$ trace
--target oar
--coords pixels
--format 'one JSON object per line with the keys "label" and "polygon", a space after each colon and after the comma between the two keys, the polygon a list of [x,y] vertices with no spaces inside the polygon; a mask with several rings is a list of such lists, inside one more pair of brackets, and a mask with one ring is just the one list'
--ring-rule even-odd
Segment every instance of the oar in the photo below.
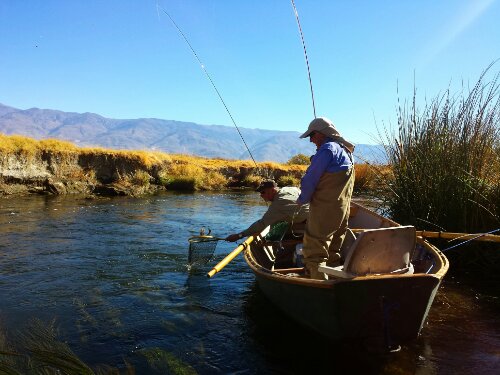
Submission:
{"label": "oar", "polygon": [[[500,242],[500,236],[491,234],[500,230],[499,229],[486,233],[478,233],[474,234],[466,233],[441,232],[425,231],[416,231],[416,235],[421,237],[428,238],[454,239],[475,240],[479,241],[496,242]],[[366,229],[351,229],[355,233],[363,232]]]}
{"label": "oar", "polygon": [[254,239],[254,237],[250,236],[230,253],[221,261],[209,272],[207,273],[207,277],[211,278],[212,277],[218,272],[219,272],[232,260],[241,252],[247,248]]}
{"label": "oar", "polygon": [[442,232],[418,231],[416,233],[417,236],[428,238],[457,239],[470,240],[484,241],[491,242],[500,242],[500,236],[491,234],[490,233],[496,232],[499,230],[497,230],[487,233],[478,233],[474,234],[464,233]]}

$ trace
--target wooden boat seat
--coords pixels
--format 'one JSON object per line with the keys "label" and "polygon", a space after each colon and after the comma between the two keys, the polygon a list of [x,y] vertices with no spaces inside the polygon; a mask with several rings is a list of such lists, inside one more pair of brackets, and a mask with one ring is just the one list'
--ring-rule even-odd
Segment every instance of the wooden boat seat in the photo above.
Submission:
{"label": "wooden boat seat", "polygon": [[413,273],[413,267],[410,262],[411,257],[416,245],[416,232],[414,226],[401,226],[394,227],[371,229],[361,232],[347,252],[346,258],[343,266],[336,267],[320,266],[318,270],[331,276],[343,278],[352,278],[357,276],[373,274],[390,274]]}

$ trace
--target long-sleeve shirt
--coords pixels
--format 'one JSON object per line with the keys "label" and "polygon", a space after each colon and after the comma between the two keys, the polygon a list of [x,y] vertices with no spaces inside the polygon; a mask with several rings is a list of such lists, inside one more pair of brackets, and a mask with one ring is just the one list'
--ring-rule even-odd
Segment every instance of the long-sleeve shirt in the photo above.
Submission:
{"label": "long-sleeve shirt", "polygon": [[259,233],[268,226],[281,221],[286,221],[290,223],[300,223],[307,219],[309,209],[309,205],[303,205],[301,206],[296,203],[300,193],[300,189],[293,187],[283,187],[278,190],[268,209],[262,218],[253,223],[249,228],[241,232],[245,237],[257,233]]}
{"label": "long-sleeve shirt", "polygon": [[352,165],[351,156],[347,150],[330,138],[327,139],[318,149],[316,153],[311,159],[311,163],[301,181],[301,193],[297,201],[302,204],[309,203],[311,200],[317,185],[322,175],[326,172],[330,173],[348,170]]}

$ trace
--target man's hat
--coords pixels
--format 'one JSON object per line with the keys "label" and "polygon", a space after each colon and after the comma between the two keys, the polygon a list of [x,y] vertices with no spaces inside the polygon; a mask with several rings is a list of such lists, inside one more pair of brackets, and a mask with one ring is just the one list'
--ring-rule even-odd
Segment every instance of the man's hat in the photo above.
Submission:
{"label": "man's hat", "polygon": [[332,121],[324,117],[318,117],[311,121],[306,132],[304,132],[299,138],[305,138],[309,136],[313,132],[318,132],[323,134],[328,137],[333,139],[334,141],[343,145],[352,153],[354,149],[354,145],[343,138],[337,130],[334,125]]}
{"label": "man's hat", "polygon": [[257,192],[261,192],[266,189],[269,188],[276,188],[278,187],[277,183],[273,180],[265,180],[260,183],[256,190]]}

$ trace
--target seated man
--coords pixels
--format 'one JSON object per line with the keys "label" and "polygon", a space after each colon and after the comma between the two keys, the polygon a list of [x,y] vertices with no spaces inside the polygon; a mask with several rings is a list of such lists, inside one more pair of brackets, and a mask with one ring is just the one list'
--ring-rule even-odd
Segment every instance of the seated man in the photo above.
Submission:
{"label": "seated man", "polygon": [[272,202],[263,217],[255,222],[249,227],[239,233],[229,235],[225,240],[230,242],[234,242],[240,239],[260,232],[268,226],[284,220],[289,223],[295,224],[304,222],[307,218],[309,210],[309,204],[299,205],[296,202],[300,194],[300,189],[295,187],[287,187],[279,188],[274,180],[267,180],[262,182],[256,190],[266,202]]}

